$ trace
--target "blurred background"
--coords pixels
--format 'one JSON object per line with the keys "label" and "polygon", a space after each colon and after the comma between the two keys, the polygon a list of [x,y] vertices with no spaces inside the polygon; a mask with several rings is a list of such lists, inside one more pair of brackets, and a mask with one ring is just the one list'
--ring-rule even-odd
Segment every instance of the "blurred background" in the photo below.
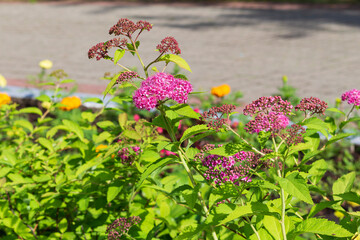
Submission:
{"label": "blurred background", "polygon": [[[192,72],[181,71],[190,79],[196,90],[209,91],[212,87],[225,83],[231,86],[232,91],[240,91],[244,93],[244,103],[259,97],[274,94],[282,84],[282,77],[286,75],[290,84],[296,88],[300,97],[316,96],[332,103],[345,91],[359,87],[360,65],[360,13],[357,0],[277,0],[264,2],[256,1],[113,1],[103,2],[95,1],[17,1],[9,0],[0,2],[0,72],[8,81],[8,85],[21,86],[26,85],[28,75],[36,75],[39,71],[38,62],[47,58],[53,62],[53,69],[64,69],[70,77],[78,82],[80,92],[102,93],[108,82],[101,79],[105,72],[115,73],[120,69],[105,61],[89,60],[87,55],[88,49],[99,42],[103,42],[112,38],[107,31],[121,18],[128,18],[134,21],[145,20],[153,24],[153,29],[141,35],[140,52],[146,62],[153,60],[157,55],[154,49],[164,37],[173,36],[179,43],[182,52],[181,56],[189,63]],[[139,67],[137,59],[129,54],[124,56],[120,62],[127,67]],[[169,66],[167,71],[171,72],[174,66]]]}

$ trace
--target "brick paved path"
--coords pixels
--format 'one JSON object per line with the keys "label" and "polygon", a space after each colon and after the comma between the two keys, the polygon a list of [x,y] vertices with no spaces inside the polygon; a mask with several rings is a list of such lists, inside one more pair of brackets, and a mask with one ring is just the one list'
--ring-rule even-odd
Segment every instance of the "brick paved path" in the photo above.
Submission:
{"label": "brick paved path", "polygon": [[[142,19],[154,24],[153,30],[142,35],[142,44],[140,48],[146,61],[151,60],[156,54],[153,50],[160,40],[167,36],[173,36],[179,41],[184,57],[190,65],[193,71],[189,76],[196,89],[209,90],[212,86],[227,83],[233,88],[244,92],[246,101],[252,100],[260,96],[274,93],[281,84],[281,75],[288,75],[291,84],[297,87],[301,96],[318,96],[331,101],[345,90],[360,88],[360,11],[345,9],[340,10],[330,9],[305,8],[301,6],[289,5],[272,5],[266,6],[253,4],[205,6],[195,5],[165,5],[161,4],[151,5],[98,3],[86,4],[56,3],[49,4],[7,3],[0,3],[0,73],[9,79],[9,85],[17,85],[27,76],[38,72],[38,61],[50,58],[54,63],[54,68],[63,68],[74,79],[89,91],[102,91],[106,83],[100,79],[104,72],[117,70],[108,62],[87,59],[87,51],[92,45],[109,39],[108,30],[120,18],[129,18],[135,21]],[[137,62],[135,58],[128,56],[123,58],[129,67]]]}

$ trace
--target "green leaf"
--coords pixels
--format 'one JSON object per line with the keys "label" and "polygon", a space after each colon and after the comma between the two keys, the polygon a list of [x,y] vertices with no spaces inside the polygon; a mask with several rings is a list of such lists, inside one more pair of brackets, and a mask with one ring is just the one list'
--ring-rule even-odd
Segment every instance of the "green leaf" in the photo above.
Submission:
{"label": "green leaf", "polygon": [[136,131],[132,130],[126,130],[121,134],[124,136],[131,139],[137,140],[141,140],[141,136]]}
{"label": "green leaf", "polygon": [[84,141],[84,133],[83,131],[78,124],[72,121],[65,119],[62,120],[62,121],[65,126],[66,126],[68,130],[74,133],[78,136],[81,141]]}
{"label": "green leaf", "polygon": [[35,98],[38,100],[42,102],[51,102],[51,98],[48,96],[44,94],[41,95]]}
{"label": "green leaf", "polygon": [[210,154],[213,154],[223,156],[231,156],[241,151],[250,151],[252,150],[251,146],[245,143],[228,143],[220,147],[209,151]]}
{"label": "green leaf", "polygon": [[16,120],[14,123],[15,126],[19,126],[27,129],[31,132],[33,132],[33,126],[29,121],[25,120]]}
{"label": "green leaf", "polygon": [[65,79],[61,81],[60,84],[63,84],[75,82],[75,80],[71,79]]}
{"label": "green leaf", "polygon": [[116,180],[118,181],[116,181],[109,185],[107,192],[107,201],[108,203],[112,201],[121,191],[123,187],[120,181]]}
{"label": "green leaf", "polygon": [[106,140],[111,140],[112,138],[110,133],[105,131],[103,132],[96,137],[94,143],[95,141],[95,144],[102,142]]}
{"label": "green leaf", "polygon": [[92,97],[94,98],[89,98],[85,99],[84,103],[87,102],[92,102],[96,103],[103,104],[103,102],[100,98]]}
{"label": "green leaf", "polygon": [[300,222],[293,231],[292,236],[295,235],[299,235],[305,233],[312,233],[325,235],[335,237],[351,237],[352,233],[349,232],[345,229],[333,222],[326,219],[315,218],[311,218]]}
{"label": "green leaf", "polygon": [[174,78],[176,78],[188,81],[188,79],[185,75],[181,74],[178,74],[174,75]]}
{"label": "green leaf", "polygon": [[180,115],[185,116],[189,118],[198,119],[200,118],[200,114],[194,111],[189,105],[185,104],[178,104],[171,107],[169,108],[172,110],[176,113]]}
{"label": "green leaf", "polygon": [[198,193],[200,186],[200,184],[197,184],[195,188],[191,189],[187,189],[182,191],[182,194],[187,204],[190,208],[194,208],[196,202],[198,197],[197,193]]}
{"label": "green leaf", "polygon": [[312,197],[311,199],[310,193],[305,180],[300,176],[298,172],[294,172],[289,175],[285,178],[276,177],[276,179],[284,190],[291,195],[307,203],[312,204],[313,204]]}
{"label": "green leaf", "polygon": [[351,118],[346,121],[341,122],[339,128],[340,129],[341,129],[346,125],[351,122],[358,121],[360,121],[360,117],[353,117]]}
{"label": "green leaf", "polygon": [[336,108],[327,108],[326,111],[334,112],[339,113],[345,116],[346,114],[342,111]]}
{"label": "green leaf", "polygon": [[137,184],[136,187],[136,189],[140,189],[139,188],[147,177],[153,172],[158,169],[163,167],[163,166],[167,164],[174,159],[171,157],[164,157],[159,159],[146,168],[146,170],[141,174],[140,179]]}
{"label": "green leaf", "polygon": [[338,203],[340,201],[323,201],[325,202],[321,202],[314,205],[311,209],[307,217],[308,219],[314,217],[317,213],[326,208],[330,208],[333,205]]}
{"label": "green leaf", "polygon": [[332,137],[331,138],[328,142],[327,140],[326,146],[327,146],[335,142],[337,142],[337,141],[350,136],[355,135],[355,133],[340,133]]}
{"label": "green leaf", "polygon": [[191,72],[192,72],[188,64],[184,59],[177,55],[171,54],[166,54],[164,55],[157,60],[160,61],[165,61],[166,63],[171,62],[175,63],[176,64],[180,67]]}
{"label": "green leaf", "polygon": [[[355,180],[356,174],[355,172],[351,172],[341,177],[334,182],[332,189],[334,195],[350,192],[352,187]],[[334,196],[334,200],[341,200],[341,198],[337,196]]]}
{"label": "green leaf", "polygon": [[310,179],[314,184],[318,184],[321,179],[325,173],[328,169],[328,165],[326,161],[322,159],[321,160],[315,161],[312,165],[312,166],[309,171],[309,175]]}
{"label": "green leaf", "polygon": [[[135,53],[135,49],[133,45],[134,44],[128,43],[127,44],[128,50],[130,50],[130,52],[134,57]],[[139,41],[135,42],[136,49],[137,48],[138,48],[140,44],[140,41]]]}
{"label": "green leaf", "polygon": [[61,233],[65,233],[68,227],[68,223],[66,218],[64,218],[59,222],[58,226],[59,230]]}
{"label": "green leaf", "polygon": [[339,194],[335,195],[342,199],[340,200],[345,200],[349,202],[350,200],[350,202],[354,202],[358,204],[360,204],[360,198],[358,194],[354,192],[348,192],[341,194]]}
{"label": "green leaf", "polygon": [[123,49],[117,49],[114,54],[114,64],[115,66],[117,62],[124,56],[125,52],[125,50]]}
{"label": "green leaf", "polygon": [[121,128],[125,128],[127,121],[128,117],[127,113],[121,113],[120,115],[119,113],[118,120],[119,124]]}
{"label": "green leaf", "polygon": [[327,124],[323,121],[322,120],[315,117],[313,117],[306,120],[301,124],[307,126],[308,129],[312,129],[316,130],[320,132],[327,138],[328,138],[328,131],[327,133],[328,128]]}
{"label": "green leaf", "polygon": [[259,131],[258,137],[258,141],[260,144],[263,149],[265,146],[265,144],[269,139],[271,135],[271,132],[265,132],[261,131],[260,133]]}
{"label": "green leaf", "polygon": [[216,131],[210,130],[207,131],[207,132],[200,134],[197,135],[193,137],[189,138],[188,144],[187,144],[186,148],[188,148],[192,146],[193,144],[201,139],[213,134],[217,132]]}
{"label": "green leaf", "polygon": [[36,182],[49,182],[51,179],[52,178],[48,175],[44,175],[46,174],[42,175],[35,175],[31,178]]}
{"label": "green leaf", "polygon": [[159,72],[159,71],[155,66],[150,69],[155,72]]}
{"label": "green leaf", "polygon": [[275,239],[279,239],[279,240],[283,239],[282,234],[281,225],[278,219],[273,216],[264,216],[263,220],[262,222],[264,226],[274,238]]}
{"label": "green leaf", "polygon": [[112,88],[116,83],[119,76],[120,76],[120,72],[119,74],[115,75],[109,83],[106,88],[104,92],[103,93],[104,96],[103,97],[104,99],[107,94]]}
{"label": "green leaf", "polygon": [[55,151],[54,150],[53,146],[52,145],[51,141],[45,138],[40,137],[38,140],[38,141],[42,146],[46,148],[51,152]]}
{"label": "green leaf", "polygon": [[189,128],[184,131],[183,135],[180,140],[180,144],[181,143],[189,138],[194,135],[197,134],[204,132],[205,132],[209,129],[208,128],[206,125],[202,124],[200,125],[196,125]]}
{"label": "green leaf", "polygon": [[113,122],[106,120],[105,121],[101,121],[96,124],[98,126],[103,129],[105,129],[111,127],[115,127],[115,124]]}
{"label": "green leaf", "polygon": [[30,113],[37,114],[41,116],[42,114],[41,110],[39,108],[33,107],[26,107],[28,108],[23,108],[19,110],[19,113]]}

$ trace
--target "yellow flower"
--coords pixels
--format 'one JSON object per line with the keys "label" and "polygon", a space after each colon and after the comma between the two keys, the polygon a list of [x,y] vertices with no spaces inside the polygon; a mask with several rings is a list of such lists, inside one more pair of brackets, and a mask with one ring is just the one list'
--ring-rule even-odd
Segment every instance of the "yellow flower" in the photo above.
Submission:
{"label": "yellow flower", "polygon": [[39,66],[44,69],[48,69],[52,68],[53,64],[50,60],[43,60],[39,62]]}
{"label": "yellow flower", "polygon": [[6,93],[0,93],[0,106],[4,105],[5,104],[9,104],[11,100],[11,97]]}
{"label": "yellow flower", "polygon": [[338,211],[335,211],[334,214],[337,218],[342,219],[345,215],[342,213]]}
{"label": "yellow flower", "polygon": [[211,94],[218,97],[222,97],[228,94],[229,94],[231,89],[229,85],[225,84],[215,87],[214,86],[211,90]]}
{"label": "yellow flower", "polygon": [[4,76],[0,74],[0,87],[4,88],[5,86],[6,88],[7,82]]}
{"label": "yellow flower", "polygon": [[348,201],[346,202],[352,207],[356,207],[360,206],[359,204],[354,202]]}
{"label": "yellow flower", "polygon": [[107,145],[101,144],[95,148],[95,152],[98,152],[102,149],[104,149],[108,147]]}
{"label": "yellow flower", "polygon": [[66,97],[62,99],[61,104],[65,105],[66,106],[61,106],[60,109],[65,111],[69,111],[70,110],[75,109],[81,106],[81,101],[79,97],[75,96],[70,96],[72,97]]}

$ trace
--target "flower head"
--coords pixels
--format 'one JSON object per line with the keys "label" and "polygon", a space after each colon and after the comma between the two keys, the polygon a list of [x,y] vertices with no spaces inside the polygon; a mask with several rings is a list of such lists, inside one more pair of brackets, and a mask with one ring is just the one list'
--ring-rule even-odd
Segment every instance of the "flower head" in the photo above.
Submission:
{"label": "flower head", "polygon": [[178,43],[174,37],[167,37],[163,39],[159,45],[157,45],[156,49],[158,49],[160,53],[170,52],[174,54],[181,54],[181,51],[179,47]]}
{"label": "flower head", "polygon": [[133,100],[136,107],[140,109],[145,109],[150,110],[154,108],[158,105],[159,101],[165,101],[171,99],[179,103],[184,103],[188,100],[188,95],[192,90],[192,85],[187,81],[180,79],[174,78],[172,75],[164,73],[157,73],[157,74],[148,78],[142,82],[140,88],[136,90],[133,96]]}
{"label": "flower head", "polygon": [[360,90],[354,89],[351,90],[346,92],[342,94],[342,98],[341,96],[342,101],[347,101],[347,103],[351,105],[360,106]]}
{"label": "flower head", "polygon": [[75,96],[70,96],[62,99],[61,104],[66,105],[64,106],[60,106],[60,109],[65,111],[69,111],[73,109],[75,109],[81,106],[81,99],[79,97]]}
{"label": "flower head", "polygon": [[132,165],[136,158],[142,151],[139,146],[132,146],[131,148],[127,147],[123,148],[118,151],[118,155],[120,158],[121,162],[125,165]]}
{"label": "flower head", "polygon": [[295,108],[296,111],[302,111],[306,113],[309,112],[311,115],[316,114],[324,114],[327,107],[327,103],[323,101],[322,102],[319,98],[313,97],[309,97],[311,98],[303,98],[300,102]]}
{"label": "flower head", "polygon": [[98,61],[99,60],[103,58],[107,58],[109,57],[108,52],[111,48],[116,47],[123,49],[127,44],[127,39],[115,38],[105,42],[101,42],[90,48],[88,52],[88,58],[91,59],[95,57]]}
{"label": "flower head", "polygon": [[[208,127],[213,129],[218,130],[226,123],[230,124],[229,114],[236,108],[236,106],[231,104],[225,104],[220,107],[212,107],[209,111],[205,111],[201,114],[202,120],[209,120],[208,125]],[[226,115],[226,118],[223,118],[224,115]]]}
{"label": "flower head", "polygon": [[4,88],[5,86],[6,88],[7,82],[4,76],[0,74],[0,87]]}
{"label": "flower head", "polygon": [[137,224],[141,221],[141,218],[138,216],[133,216],[128,218],[122,217],[120,218],[115,220],[114,222],[107,227],[106,232],[108,235],[108,239],[111,240],[115,240],[120,239],[120,237],[124,234],[128,232],[131,227]]}
{"label": "flower head", "polygon": [[0,106],[8,104],[11,102],[11,97],[6,93],[0,93]]}
{"label": "flower head", "polygon": [[228,94],[230,93],[231,89],[229,85],[228,84],[224,84],[216,87],[213,87],[211,90],[211,94],[217,97],[223,97]]}
{"label": "flower head", "polygon": [[52,68],[53,64],[52,61],[48,60],[43,60],[39,62],[39,66],[44,69],[48,69]]}
{"label": "flower head", "polygon": [[118,78],[117,81],[118,84],[120,84],[127,81],[132,80],[134,78],[139,78],[139,76],[136,72],[130,71],[125,71],[127,72],[122,72]]}
{"label": "flower head", "polygon": [[116,36],[123,35],[129,37],[131,37],[133,33],[137,31],[138,30],[142,31],[145,30],[149,31],[152,29],[152,25],[149,22],[145,21],[139,21],[136,23],[126,18],[121,18],[114,26],[110,28],[109,33],[110,35],[113,34]]}

